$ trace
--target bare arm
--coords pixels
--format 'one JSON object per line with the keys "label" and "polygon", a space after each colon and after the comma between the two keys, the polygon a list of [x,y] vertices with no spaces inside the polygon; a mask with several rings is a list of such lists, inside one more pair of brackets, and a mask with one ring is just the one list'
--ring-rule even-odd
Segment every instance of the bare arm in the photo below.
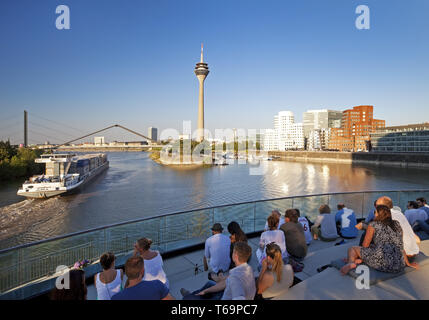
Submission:
{"label": "bare arm", "polygon": [[201,291],[201,292],[196,295],[205,295],[203,294],[218,292],[224,290],[226,287],[226,279],[222,280],[220,280],[217,284],[211,287]]}
{"label": "bare arm", "polygon": [[363,243],[362,242],[362,247],[368,248],[371,243],[372,240],[374,235],[375,230],[372,226],[368,226]]}
{"label": "bare arm", "polygon": [[203,261],[204,265],[204,271],[207,271],[208,270],[208,266],[207,259],[204,255]]}
{"label": "bare arm", "polygon": [[94,286],[96,289],[96,279],[97,275],[98,274],[94,275]]}
{"label": "bare arm", "polygon": [[415,236],[417,245],[419,245],[421,241],[419,237],[415,234],[414,233]]}
{"label": "bare arm", "polygon": [[265,272],[262,276],[262,277],[260,276],[258,280],[258,294],[261,294],[266,290],[273,285],[274,279],[272,272]]}

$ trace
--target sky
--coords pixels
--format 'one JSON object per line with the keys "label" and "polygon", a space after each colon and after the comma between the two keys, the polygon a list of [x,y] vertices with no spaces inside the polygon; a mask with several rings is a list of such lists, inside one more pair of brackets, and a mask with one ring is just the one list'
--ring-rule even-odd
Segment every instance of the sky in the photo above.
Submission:
{"label": "sky", "polygon": [[[22,112],[28,109],[30,122],[30,142],[41,142],[45,139],[62,141],[117,123],[146,134],[149,126],[182,130],[182,121],[192,120],[192,129],[196,129],[198,105],[198,82],[194,72],[195,63],[199,62],[201,41],[204,43],[204,57],[211,70],[205,82],[205,127],[212,131],[217,128],[242,128],[249,129],[272,128],[274,115],[281,110],[294,111],[296,121],[302,121],[302,113],[309,109],[322,109],[344,110],[357,105],[374,105],[374,117],[386,120],[387,126],[429,121],[429,40],[429,0],[361,0],[258,0],[115,0],[1,0],[0,8],[0,140],[12,136],[12,140],[22,140]],[[367,5],[370,10],[370,30],[358,30],[355,25],[357,5]],[[70,7],[70,30],[58,30],[55,25],[57,5]],[[119,131],[114,131],[109,138],[131,138]]]}

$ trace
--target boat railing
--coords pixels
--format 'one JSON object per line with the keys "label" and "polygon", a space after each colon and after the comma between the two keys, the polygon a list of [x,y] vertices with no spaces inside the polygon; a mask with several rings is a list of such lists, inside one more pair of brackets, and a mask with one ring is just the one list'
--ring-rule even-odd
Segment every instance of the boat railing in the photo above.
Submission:
{"label": "boat railing", "polygon": [[421,197],[429,198],[429,189],[418,190],[367,191],[317,194],[313,195],[297,196],[247,202],[204,208],[149,217],[103,226],[87,230],[0,250],[0,295],[37,280],[52,276],[60,265],[71,266],[77,261],[85,259],[96,261],[103,252],[110,251],[117,255],[123,254],[131,251],[136,240],[142,237],[152,238],[154,247],[164,253],[178,249],[182,249],[204,243],[205,239],[211,235],[210,227],[216,222],[222,223],[226,232],[226,225],[232,221],[238,221],[245,233],[250,233],[263,231],[267,216],[276,209],[282,212],[289,208],[298,208],[302,215],[313,221],[318,214],[318,208],[323,204],[328,204],[334,213],[338,203],[343,203],[349,208],[353,209],[356,214],[357,218],[365,218],[373,209],[373,202],[381,196],[389,196],[393,201],[395,205],[405,209],[408,201]]}

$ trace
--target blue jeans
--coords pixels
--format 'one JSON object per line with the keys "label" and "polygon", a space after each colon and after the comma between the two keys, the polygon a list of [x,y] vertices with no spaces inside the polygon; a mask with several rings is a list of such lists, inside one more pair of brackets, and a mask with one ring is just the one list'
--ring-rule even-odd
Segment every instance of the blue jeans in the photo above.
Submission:
{"label": "blue jeans", "polygon": [[223,290],[218,292],[210,293],[206,294],[202,296],[196,295],[200,292],[217,284],[216,283],[215,281],[209,280],[203,287],[198,290],[195,291],[190,294],[183,297],[183,300],[221,300],[224,291]]}

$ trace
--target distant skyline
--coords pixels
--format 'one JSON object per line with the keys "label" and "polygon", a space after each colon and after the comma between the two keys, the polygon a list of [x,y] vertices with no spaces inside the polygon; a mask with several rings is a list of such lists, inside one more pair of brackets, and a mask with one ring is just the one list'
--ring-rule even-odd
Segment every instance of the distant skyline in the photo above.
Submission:
{"label": "distant skyline", "polygon": [[[158,136],[166,127],[181,130],[183,120],[192,120],[192,130],[197,129],[198,85],[193,70],[200,57],[200,44],[204,42],[204,60],[210,65],[210,74],[205,83],[205,127],[212,131],[217,128],[235,128],[256,129],[273,128],[273,116],[284,109],[294,112],[296,122],[301,122],[303,112],[312,109],[344,110],[359,105],[374,105],[374,118],[386,120],[387,126],[429,121],[429,43],[426,38],[429,31],[429,0],[408,1],[300,0],[255,1],[251,0],[123,1],[94,0],[90,1],[67,0],[57,1],[6,0],[0,2],[0,38],[3,44],[0,53],[0,140],[22,129],[13,125],[10,119],[19,123],[24,109],[29,111],[30,130],[37,133],[33,139],[45,134],[63,141],[65,137],[74,138],[79,131],[83,134],[116,123],[146,134],[149,126],[158,128]],[[55,29],[56,7],[61,4],[69,6],[71,30]],[[362,3],[370,8],[370,30],[357,30],[355,8]],[[78,130],[62,127],[63,135],[50,131],[49,122],[35,118],[32,114],[63,123]]]}

